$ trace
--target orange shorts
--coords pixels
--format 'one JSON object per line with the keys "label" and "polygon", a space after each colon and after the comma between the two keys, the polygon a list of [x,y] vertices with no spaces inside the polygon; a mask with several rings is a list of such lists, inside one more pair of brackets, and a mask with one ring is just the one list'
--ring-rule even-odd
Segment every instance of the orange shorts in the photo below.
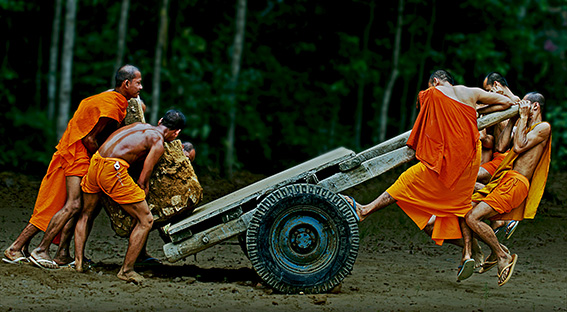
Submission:
{"label": "orange shorts", "polygon": [[498,185],[482,200],[500,214],[509,213],[511,210],[520,206],[527,196],[529,190],[530,184],[527,178],[521,174],[511,169],[502,179]]}
{"label": "orange shorts", "polygon": [[145,199],[145,193],[132,179],[127,170],[129,165],[125,160],[117,158],[103,158],[98,152],[92,157],[87,174],[83,179],[81,183],[82,189],[84,193],[98,193],[102,191],[114,200],[117,204],[128,204],[140,202]]}
{"label": "orange shorts", "polygon": [[492,176],[503,160],[506,156],[507,152],[503,153],[494,153],[494,156],[492,160],[481,165],[481,167],[488,171],[490,174]]}

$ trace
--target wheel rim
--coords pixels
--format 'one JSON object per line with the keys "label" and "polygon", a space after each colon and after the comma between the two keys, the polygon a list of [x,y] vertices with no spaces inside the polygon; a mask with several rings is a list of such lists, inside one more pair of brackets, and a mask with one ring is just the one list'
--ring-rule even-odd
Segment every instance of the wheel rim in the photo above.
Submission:
{"label": "wheel rim", "polygon": [[305,273],[316,272],[326,267],[335,258],[337,249],[339,242],[338,232],[334,223],[328,214],[323,210],[316,207],[304,205],[300,205],[289,209],[286,213],[282,214],[275,219],[271,228],[270,251],[277,264],[285,268],[291,272],[300,273]]}

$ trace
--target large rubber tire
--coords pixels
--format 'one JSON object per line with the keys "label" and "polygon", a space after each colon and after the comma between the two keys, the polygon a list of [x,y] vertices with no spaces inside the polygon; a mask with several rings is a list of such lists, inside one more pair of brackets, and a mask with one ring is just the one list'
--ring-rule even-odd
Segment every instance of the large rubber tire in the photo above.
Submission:
{"label": "large rubber tire", "polygon": [[271,287],[283,293],[318,293],[330,291],[336,286],[351,272],[358,253],[359,241],[359,233],[358,224],[353,211],[345,199],[322,187],[310,184],[293,184],[274,191],[261,201],[251,219],[246,236],[246,244],[249,258],[258,275]]}

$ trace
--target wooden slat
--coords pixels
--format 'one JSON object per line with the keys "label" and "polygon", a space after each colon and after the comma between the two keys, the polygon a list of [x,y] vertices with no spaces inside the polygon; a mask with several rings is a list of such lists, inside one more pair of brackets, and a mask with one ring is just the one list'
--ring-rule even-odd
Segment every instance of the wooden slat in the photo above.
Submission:
{"label": "wooden slat", "polygon": [[353,170],[346,172],[340,172],[335,174],[330,177],[323,180],[318,184],[336,193],[337,193],[373,178],[402,164],[410,161],[415,158],[415,151],[407,146],[405,146],[398,149],[373,158],[365,161]]}
{"label": "wooden slat", "polygon": [[197,208],[193,214],[187,218],[169,227],[168,234],[172,236],[187,229],[192,226],[203,221],[224,213],[250,200],[272,191],[282,186],[294,183],[308,176],[317,171],[339,163],[346,159],[354,156],[354,152],[343,147],[341,147],[315,158],[279,173],[264,179]]}
{"label": "wooden slat", "polygon": [[[358,166],[365,161],[394,150],[404,146],[412,131],[410,130],[395,137],[359,153],[355,157],[346,160],[339,164],[339,169],[344,172],[352,169]],[[478,119],[477,123],[479,130],[489,127],[518,114],[518,106],[511,106],[509,109],[485,115]]]}
{"label": "wooden slat", "polygon": [[365,161],[394,150],[399,148],[405,146],[406,142],[410,135],[411,130],[392,138],[362,152],[359,153],[354,157],[350,159],[346,160],[339,164],[339,169],[344,172],[352,169],[358,166]]}
{"label": "wooden slat", "polygon": [[221,224],[217,225],[202,232],[196,234],[189,238],[178,243],[168,243],[163,246],[164,253],[169,262],[175,262],[203,250],[213,246],[223,241],[245,232],[247,229],[253,211],[251,211],[234,220]]}

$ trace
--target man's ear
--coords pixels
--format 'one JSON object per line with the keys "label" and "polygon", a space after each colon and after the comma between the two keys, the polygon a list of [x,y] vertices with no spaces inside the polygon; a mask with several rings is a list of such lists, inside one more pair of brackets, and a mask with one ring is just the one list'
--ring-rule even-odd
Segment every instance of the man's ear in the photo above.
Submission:
{"label": "man's ear", "polygon": [[164,118],[160,118],[158,122],[158,126],[159,125],[162,123],[163,119]]}

